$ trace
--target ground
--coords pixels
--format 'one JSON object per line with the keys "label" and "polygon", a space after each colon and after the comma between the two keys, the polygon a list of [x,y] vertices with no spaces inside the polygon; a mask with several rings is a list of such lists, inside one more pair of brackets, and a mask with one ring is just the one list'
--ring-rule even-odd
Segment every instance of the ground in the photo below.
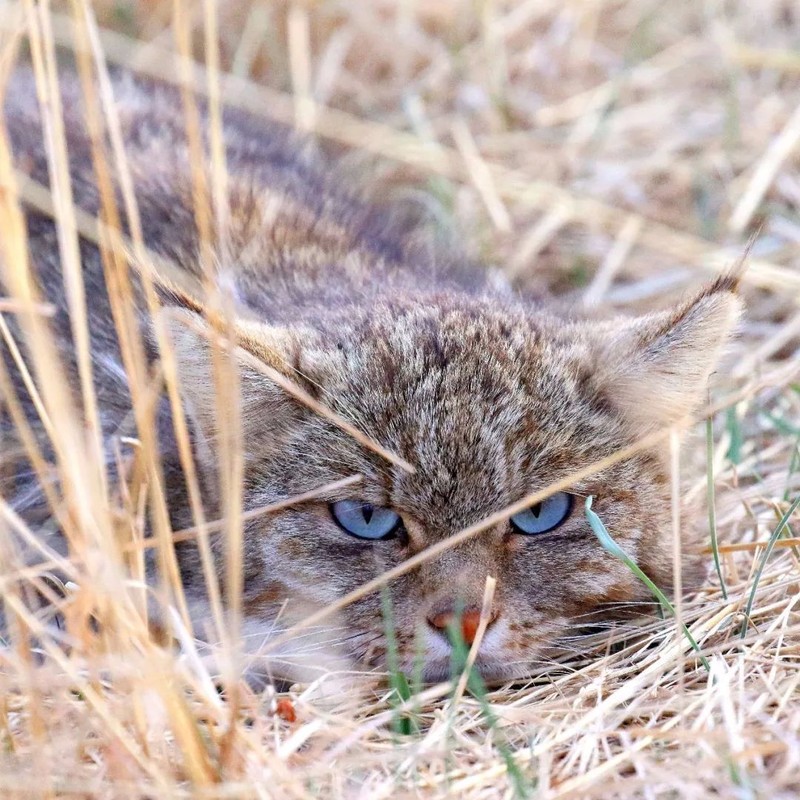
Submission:
{"label": "ground", "polygon": [[[0,785],[5,797],[290,797],[791,798],[800,795],[800,574],[797,499],[800,488],[800,308],[800,10],[793,0],[677,2],[589,0],[372,0],[368,2],[111,2],[93,2],[106,58],[168,78],[178,76],[170,55],[184,42],[202,69],[216,70],[214,40],[218,40],[224,100],[312,131],[358,175],[380,175],[397,192],[418,199],[466,235],[471,251],[534,292],[554,293],[587,307],[632,312],[664,306],[738,258],[756,233],[742,289],[748,312],[709,398],[715,413],[691,430],[675,479],[684,487],[682,524],[705,527],[710,565],[714,535],[720,563],[705,589],[678,609],[708,661],[705,669],[672,619],[655,620],[636,637],[601,643],[593,657],[523,685],[469,693],[444,685],[426,688],[399,711],[393,689],[371,688],[314,701],[304,685],[277,697],[269,690],[220,696],[191,659],[155,645],[140,629],[115,633],[110,643],[87,629],[85,655],[67,657],[45,640],[43,668],[19,635],[0,657]],[[0,16],[3,49],[37,16],[30,3],[8,3]],[[41,13],[59,47],[70,47],[69,13],[87,5],[79,0]],[[74,587],[79,603],[97,604],[109,587]],[[96,668],[106,645],[143,670],[138,676],[112,658]],[[19,603],[12,583],[3,578],[7,606]],[[4,191],[4,225],[14,224]]]}

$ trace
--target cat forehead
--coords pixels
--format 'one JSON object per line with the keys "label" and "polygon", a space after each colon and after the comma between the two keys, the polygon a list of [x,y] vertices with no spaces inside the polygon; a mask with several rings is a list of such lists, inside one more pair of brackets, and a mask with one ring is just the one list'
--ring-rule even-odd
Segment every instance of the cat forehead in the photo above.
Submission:
{"label": "cat forehead", "polygon": [[521,307],[511,306],[498,308],[492,301],[455,299],[446,296],[444,300],[380,306],[336,320],[341,324],[324,331],[325,347],[336,341],[338,349],[352,356],[351,365],[371,365],[385,369],[390,377],[406,377],[413,381],[427,368],[447,369],[448,376],[454,378],[460,375],[465,379],[476,376],[491,366],[499,376],[498,366],[512,374],[531,360],[556,356],[556,339],[560,339],[565,357],[569,355],[563,344],[580,346],[581,336],[564,339],[555,333],[565,325],[543,314],[528,313]]}
{"label": "cat forehead", "polygon": [[586,333],[578,327],[565,335],[568,326],[541,315],[523,313],[518,309],[498,309],[476,304],[447,308],[425,306],[355,324],[336,342],[339,355],[334,382],[363,398],[373,394],[399,410],[416,414],[435,407],[446,419],[449,414],[484,413],[487,405],[504,410],[533,403],[538,399],[549,404],[558,397],[580,393],[584,387],[586,372],[592,367]]}
{"label": "cat forehead", "polygon": [[602,435],[602,424],[587,393],[585,375],[590,363],[583,339],[553,336],[540,320],[470,309],[426,309],[371,324],[368,330],[358,324],[339,341],[338,357],[324,386],[329,402],[367,433],[415,465],[415,476],[396,476],[394,490],[418,506],[440,509],[446,504],[454,513],[477,516],[528,491],[533,475],[544,481],[575,462],[582,448]]}

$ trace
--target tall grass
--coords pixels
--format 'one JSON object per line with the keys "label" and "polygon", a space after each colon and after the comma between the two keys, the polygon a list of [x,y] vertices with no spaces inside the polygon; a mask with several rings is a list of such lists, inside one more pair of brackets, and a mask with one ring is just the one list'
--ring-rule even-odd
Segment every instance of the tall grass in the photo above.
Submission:
{"label": "tall grass", "polygon": [[[8,296],[0,299],[0,333],[26,379],[50,450],[43,452],[0,361],[1,405],[44,488],[52,519],[69,543],[64,555],[0,498],[0,587],[9,635],[0,653],[0,789],[5,797],[238,797],[533,796],[540,797],[789,796],[800,791],[796,652],[800,642],[798,536],[798,360],[800,273],[797,219],[800,63],[793,47],[800,26],[782,0],[715,5],[631,3],[459,2],[292,3],[74,0],[59,5],[27,0],[0,8],[0,87],[22,48],[34,64],[45,129],[51,186],[35,185],[14,162],[5,128],[0,126],[0,258]],[[388,186],[431,184],[448,199],[471,244],[532,291],[554,291],[586,306],[631,311],[663,306],[679,291],[733,262],[750,230],[763,226],[744,279],[748,313],[732,358],[717,375],[713,401],[689,421],[682,468],[674,462],[675,529],[710,525],[708,560],[717,576],[679,608],[679,619],[710,670],[696,669],[673,622],[652,619],[592,639],[594,649],[521,683],[488,689],[471,668],[482,631],[470,650],[455,636],[453,681],[426,688],[389,658],[389,676],[351,676],[335,695],[305,684],[258,693],[243,680],[240,636],[242,527],[250,515],[275,513],[332,487],[246,514],[241,509],[242,450],[237,415],[226,415],[219,453],[223,517],[206,520],[181,403],[175,360],[156,298],[157,277],[175,272],[144,241],[107,67],[115,62],[178,84],[193,160],[192,200],[204,259],[203,283],[215,313],[209,330],[219,401],[234,409],[236,377],[227,336],[230,311],[216,285],[210,239],[225,228],[227,180],[220,116],[225,104],[312,131],[354,171],[381,173]],[[112,486],[100,433],[78,244],[82,237],[99,245],[134,405],[135,431],[114,455],[124,480]],[[71,397],[50,329],[50,314],[31,277],[23,205],[55,218],[77,356],[80,398]],[[387,584],[420,564],[585,476],[671,438],[660,431],[428,549],[275,636],[267,652],[309,631],[364,594],[382,591],[390,655],[393,625]],[[101,212],[97,220],[74,205],[56,83],[61,51],[71,51],[81,76]],[[216,669],[204,659],[183,596],[173,543],[196,538],[211,601],[210,625],[221,643]],[[156,398],[164,391],[170,403],[194,521],[188,530],[172,531],[153,415]],[[129,304],[132,268],[139,274],[162,357],[156,371],[148,369]],[[272,370],[287,391],[405,470],[414,466],[385,450]],[[143,565],[148,550],[158,553],[161,581],[148,586]],[[205,140],[196,108],[197,91],[208,99],[211,123]],[[0,469],[7,470],[20,455],[1,443]],[[732,96],[750,124],[730,125]],[[223,563],[213,555],[209,538],[222,532]],[[576,287],[574,263],[584,264],[589,283]],[[700,216],[695,198],[698,174],[706,188]],[[161,631],[150,623],[153,604],[164,610]],[[697,428],[705,426],[706,450],[698,446]],[[13,337],[12,314],[26,345]]]}

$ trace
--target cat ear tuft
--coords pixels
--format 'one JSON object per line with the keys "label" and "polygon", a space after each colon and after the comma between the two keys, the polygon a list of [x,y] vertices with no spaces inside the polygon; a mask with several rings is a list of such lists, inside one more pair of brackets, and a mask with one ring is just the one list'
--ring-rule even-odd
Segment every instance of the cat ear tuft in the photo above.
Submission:
{"label": "cat ear tuft", "polygon": [[605,393],[640,433],[674,424],[697,408],[701,401],[709,377],[740,316],[743,304],[737,295],[738,275],[726,272],[696,295],[672,310],[643,316],[626,323],[605,342],[603,356],[606,364],[601,381]]}

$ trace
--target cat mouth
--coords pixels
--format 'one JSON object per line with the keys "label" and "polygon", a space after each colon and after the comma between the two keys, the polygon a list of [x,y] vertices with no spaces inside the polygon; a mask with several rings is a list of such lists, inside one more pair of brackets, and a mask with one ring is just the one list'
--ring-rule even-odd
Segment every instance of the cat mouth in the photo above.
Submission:
{"label": "cat mouth", "polygon": [[[532,669],[521,663],[508,664],[494,658],[479,657],[475,662],[472,668],[486,685],[495,685],[525,678],[531,673]],[[457,677],[462,673],[459,669],[454,671],[451,659],[431,659],[425,663],[422,673],[422,679],[424,683],[431,684],[442,683]]]}

